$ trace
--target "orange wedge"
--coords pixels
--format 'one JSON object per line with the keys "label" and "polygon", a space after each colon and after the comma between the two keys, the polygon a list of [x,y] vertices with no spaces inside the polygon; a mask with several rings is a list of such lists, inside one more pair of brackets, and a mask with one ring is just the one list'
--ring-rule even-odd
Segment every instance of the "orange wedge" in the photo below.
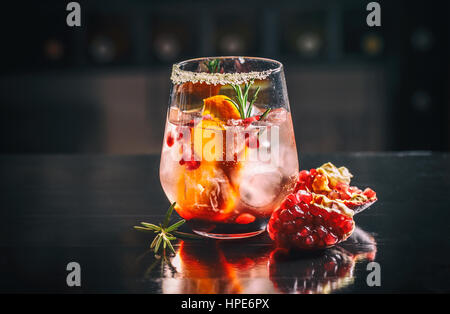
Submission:
{"label": "orange wedge", "polygon": [[202,160],[211,161],[216,161],[223,160],[224,152],[225,130],[222,122],[221,122],[216,119],[212,120],[203,120],[196,125],[192,133],[191,138],[196,156]]}
{"label": "orange wedge", "polygon": [[241,118],[238,110],[230,100],[230,98],[224,95],[217,95],[204,99],[204,106],[203,115],[210,114],[214,118],[225,122],[230,119],[239,119]]}
{"label": "orange wedge", "polygon": [[234,190],[225,174],[221,169],[217,167],[215,163],[202,161],[200,168],[190,171],[184,171],[180,176],[177,183],[177,205],[176,210],[183,218],[188,220],[194,218],[212,221],[225,221],[232,213],[237,200],[237,194]]}

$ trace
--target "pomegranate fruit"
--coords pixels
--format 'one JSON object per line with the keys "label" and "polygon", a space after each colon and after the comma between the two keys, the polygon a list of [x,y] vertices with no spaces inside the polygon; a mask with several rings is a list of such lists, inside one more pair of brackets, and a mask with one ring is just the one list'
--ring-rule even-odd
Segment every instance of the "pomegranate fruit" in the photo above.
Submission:
{"label": "pomegranate fruit", "polygon": [[372,189],[367,188],[363,191],[357,187],[353,186],[350,186],[350,181],[353,176],[345,167],[336,168],[332,163],[326,163],[320,167],[309,171],[305,170],[300,171],[298,180],[295,188],[295,192],[303,190],[327,196],[330,199],[340,201],[356,213],[360,212],[368,207],[378,200],[376,194]]}
{"label": "pomegranate fruit", "polygon": [[289,195],[278,209],[274,211],[269,221],[267,229],[270,236],[275,242],[278,247],[290,249],[322,249],[334,246],[334,245],[347,239],[353,232],[355,225],[353,218],[353,212],[341,203],[327,198],[326,196],[314,194],[304,190],[300,190],[295,193]]}

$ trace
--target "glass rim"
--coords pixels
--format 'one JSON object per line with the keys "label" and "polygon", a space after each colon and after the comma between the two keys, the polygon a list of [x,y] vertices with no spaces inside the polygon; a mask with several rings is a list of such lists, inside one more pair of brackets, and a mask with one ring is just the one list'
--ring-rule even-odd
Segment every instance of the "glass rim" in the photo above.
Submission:
{"label": "glass rim", "polygon": [[[283,68],[283,64],[277,60],[260,57],[236,56],[214,56],[212,57],[201,57],[184,60],[173,64],[171,77],[172,83],[176,85],[188,82],[197,83],[204,83],[212,85],[243,84],[253,80],[263,80],[272,74],[281,72]],[[211,60],[214,59],[221,59],[219,60],[234,59],[243,60],[242,64],[246,61],[258,61],[269,64],[274,65],[274,67],[261,71],[240,72],[232,73],[219,73],[197,72],[182,69],[183,66],[191,62],[198,62]]]}

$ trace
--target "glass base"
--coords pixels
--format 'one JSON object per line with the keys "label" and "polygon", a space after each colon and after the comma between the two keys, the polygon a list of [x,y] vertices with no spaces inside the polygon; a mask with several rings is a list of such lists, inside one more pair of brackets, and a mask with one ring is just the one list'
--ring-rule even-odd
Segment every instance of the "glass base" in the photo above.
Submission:
{"label": "glass base", "polygon": [[258,235],[262,233],[266,230],[268,219],[258,219],[254,222],[249,224],[238,224],[216,223],[208,222],[197,220],[192,220],[188,222],[193,232],[199,235],[210,238],[224,240],[248,238]]}
{"label": "glass base", "polygon": [[226,240],[239,239],[252,237],[260,234],[264,232],[266,230],[264,229],[259,231],[244,233],[229,234],[209,233],[205,232],[196,230],[193,230],[193,232],[199,235],[206,237],[215,239]]}

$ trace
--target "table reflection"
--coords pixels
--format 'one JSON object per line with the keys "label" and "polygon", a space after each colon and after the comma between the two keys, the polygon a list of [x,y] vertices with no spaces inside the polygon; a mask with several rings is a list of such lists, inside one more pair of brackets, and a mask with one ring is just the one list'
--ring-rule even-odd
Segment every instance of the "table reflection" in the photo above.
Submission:
{"label": "table reflection", "polygon": [[183,293],[190,294],[203,293],[207,294],[240,293],[330,293],[352,284],[354,280],[354,272],[355,264],[359,261],[374,261],[376,253],[376,243],[373,237],[361,229],[357,227],[352,236],[345,242],[333,248],[317,252],[304,252],[290,253],[282,249],[275,248],[269,243],[252,243],[228,241],[186,242],[180,242],[175,256],[165,259],[153,260],[143,276],[150,280],[157,280],[160,284],[162,293]]}

